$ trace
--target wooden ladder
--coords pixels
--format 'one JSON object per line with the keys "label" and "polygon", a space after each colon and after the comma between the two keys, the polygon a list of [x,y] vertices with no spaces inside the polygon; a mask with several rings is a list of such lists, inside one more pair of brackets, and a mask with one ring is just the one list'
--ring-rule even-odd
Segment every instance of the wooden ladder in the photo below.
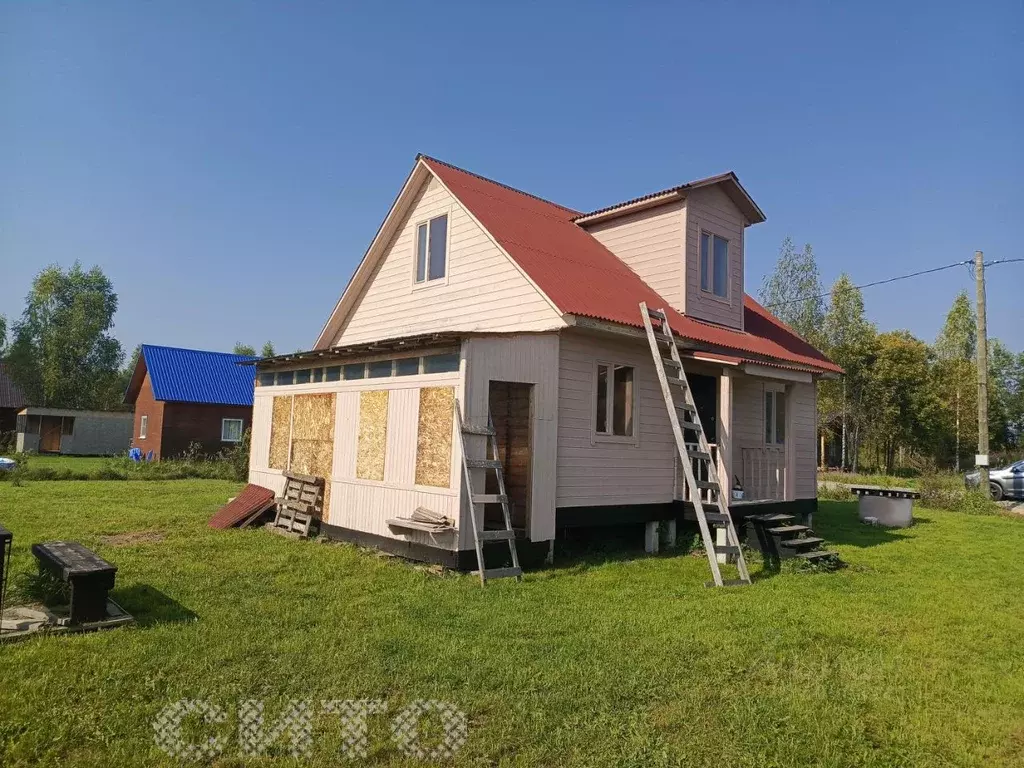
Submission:
{"label": "wooden ladder", "polygon": [[[490,579],[514,577],[518,581],[522,581],[522,571],[519,563],[509,505],[509,501],[504,482],[503,467],[499,454],[495,431],[489,412],[486,426],[468,423],[463,420],[460,406],[457,401],[455,406],[462,451],[462,460],[467,491],[469,499],[478,571],[482,586]],[[513,567],[485,569],[483,547],[484,542],[505,540],[508,544]],[[498,494],[478,494],[474,492],[470,470],[476,468],[495,471],[498,488]],[[467,456],[465,435],[481,435],[487,437],[491,458],[472,459]],[[490,503],[501,503],[503,512],[504,529],[484,529],[484,505]]]}
{"label": "wooden ladder", "polygon": [[[729,586],[750,585],[750,579],[740,543],[732,520],[711,451],[696,408],[683,365],[665,310],[649,309],[643,301],[640,310],[670,421],[685,479],[695,511],[714,581],[706,586]],[[723,581],[717,555],[735,556],[740,579]],[[698,439],[698,450],[687,449],[684,439],[684,428],[696,432]],[[716,545],[711,532],[711,526],[726,530],[726,545]],[[710,498],[717,506],[717,512],[705,512],[702,491],[708,491]],[[693,461],[707,468],[706,481],[697,480],[694,472]],[[681,403],[677,404],[673,396],[673,386],[682,391]],[[673,367],[673,376],[666,376],[665,365]],[[664,357],[662,345],[667,345],[669,356]],[[653,322],[660,327],[656,331]]]}

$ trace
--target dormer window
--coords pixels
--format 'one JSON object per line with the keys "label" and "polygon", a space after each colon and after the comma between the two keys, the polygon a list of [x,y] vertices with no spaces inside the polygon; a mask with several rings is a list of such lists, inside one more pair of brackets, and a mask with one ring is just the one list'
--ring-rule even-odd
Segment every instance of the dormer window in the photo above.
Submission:
{"label": "dormer window", "polygon": [[416,265],[415,282],[419,284],[444,278],[446,273],[446,258],[448,227],[448,215],[444,214],[419,224],[416,229]]}
{"label": "dormer window", "polygon": [[729,270],[728,247],[728,240],[712,233],[702,231],[700,243],[700,282],[701,290],[722,298],[728,298],[728,274]]}

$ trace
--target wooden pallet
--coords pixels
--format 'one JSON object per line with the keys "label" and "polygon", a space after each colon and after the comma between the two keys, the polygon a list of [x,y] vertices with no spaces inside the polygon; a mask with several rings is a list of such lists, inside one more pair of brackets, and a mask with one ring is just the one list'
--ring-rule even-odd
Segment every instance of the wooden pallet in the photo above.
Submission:
{"label": "wooden pallet", "polygon": [[324,479],[310,476],[287,474],[284,492],[277,500],[277,512],[271,527],[283,532],[296,534],[301,538],[307,538],[315,522],[322,518],[322,510]]}

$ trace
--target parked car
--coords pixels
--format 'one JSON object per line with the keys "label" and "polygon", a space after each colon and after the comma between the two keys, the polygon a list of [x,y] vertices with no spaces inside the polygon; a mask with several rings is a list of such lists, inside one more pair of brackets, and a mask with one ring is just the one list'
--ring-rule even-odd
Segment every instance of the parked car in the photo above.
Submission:
{"label": "parked car", "polygon": [[[997,501],[1008,498],[1024,499],[1024,459],[1001,469],[991,469],[989,475],[989,488],[992,499]],[[980,471],[976,470],[965,475],[965,482],[968,487],[978,487],[980,483]]]}

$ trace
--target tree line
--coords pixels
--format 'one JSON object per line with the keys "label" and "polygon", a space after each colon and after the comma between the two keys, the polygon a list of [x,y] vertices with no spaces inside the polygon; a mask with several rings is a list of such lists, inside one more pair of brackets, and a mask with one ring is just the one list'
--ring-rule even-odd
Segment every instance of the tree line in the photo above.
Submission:
{"label": "tree line", "polygon": [[[789,237],[783,242],[775,271],[764,279],[759,296],[761,303],[845,370],[844,377],[821,380],[817,389],[820,464],[856,471],[868,468],[888,473],[899,468],[960,470],[972,466],[978,443],[977,410],[976,313],[966,291],[955,296],[939,336],[930,344],[904,329],[881,332],[866,316],[862,294],[846,273],[840,275],[829,291],[823,290],[813,249],[808,244],[799,252]],[[1015,353],[997,339],[989,339],[989,452],[998,458],[1018,458],[1024,451],[1024,352]]]}
{"label": "tree line", "polygon": [[[112,334],[118,298],[111,281],[97,265],[87,270],[77,261],[66,271],[56,265],[47,266],[34,278],[20,318],[11,323],[0,314],[0,359],[7,374],[19,387],[30,404],[45,407],[108,410],[127,409],[122,400],[142,349],[138,345],[127,358],[121,344]],[[234,353],[256,356],[255,348],[238,342],[235,346]],[[274,356],[274,346],[268,341],[263,346],[260,357]]]}

